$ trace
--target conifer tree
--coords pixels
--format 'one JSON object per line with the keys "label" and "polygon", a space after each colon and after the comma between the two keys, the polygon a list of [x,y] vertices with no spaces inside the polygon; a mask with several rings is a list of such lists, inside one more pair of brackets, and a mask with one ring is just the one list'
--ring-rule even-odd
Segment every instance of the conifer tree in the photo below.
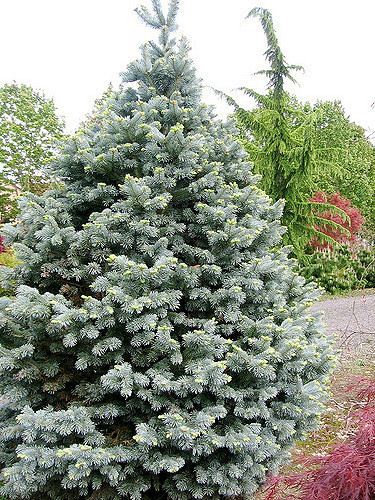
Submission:
{"label": "conifer tree", "polygon": [[63,188],[23,199],[18,226],[6,228],[7,241],[13,244],[21,263],[15,270],[1,268],[3,286],[18,284],[15,299],[1,297],[0,391],[5,397],[0,409],[1,493],[12,499],[174,499],[222,499],[252,496],[267,475],[285,461],[294,440],[316,425],[325,398],[325,380],[333,362],[331,343],[322,332],[320,319],[309,312],[309,304],[320,293],[295,273],[286,249],[274,248],[280,243],[282,202],[273,203],[256,185],[259,180],[236,138],[235,126],[216,119],[213,110],[200,101],[201,85],[191,64],[187,40],[174,41],[178,0],[172,0],[166,16],[158,0],[152,0],[152,10],[143,7],[137,11],[142,19],[159,32],[159,41],[143,45],[140,59],[130,64],[123,76],[125,82],[136,82],[114,94],[83,131],[69,141],[54,163],[55,172],[66,182]]}
{"label": "conifer tree", "polygon": [[[305,247],[312,238],[333,244],[334,242],[327,234],[318,230],[322,223],[314,205],[308,200],[314,194],[314,182],[322,170],[332,173],[334,166],[331,161],[332,151],[317,147],[316,136],[319,115],[317,111],[306,112],[298,106],[296,100],[285,91],[286,81],[296,82],[292,72],[302,70],[301,66],[288,64],[281,50],[274,27],[271,13],[265,8],[253,8],[246,18],[254,17],[259,18],[267,40],[267,49],[264,55],[270,67],[256,73],[265,75],[268,79],[268,94],[261,94],[248,87],[240,87],[244,93],[255,100],[256,108],[252,110],[247,110],[238,105],[234,99],[217,90],[217,93],[225,98],[227,102],[235,107],[235,115],[241,134],[242,143],[254,165],[255,172],[262,175],[261,187],[274,201],[284,200],[285,206],[281,223],[289,229],[284,237],[284,244],[291,244],[297,256],[303,261]],[[347,215],[337,207],[320,202],[320,212],[332,210],[345,221]],[[345,227],[330,220],[329,225],[336,231],[346,231]]]}

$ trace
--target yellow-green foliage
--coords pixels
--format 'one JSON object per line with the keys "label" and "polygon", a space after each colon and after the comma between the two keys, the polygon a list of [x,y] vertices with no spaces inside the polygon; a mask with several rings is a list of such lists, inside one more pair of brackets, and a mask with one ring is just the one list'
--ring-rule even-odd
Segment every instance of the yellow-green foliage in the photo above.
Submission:
{"label": "yellow-green foliage", "polygon": [[13,251],[11,250],[7,250],[7,251],[0,254],[0,265],[3,265],[7,267],[16,267],[20,262],[15,256]]}
{"label": "yellow-green foliage", "polygon": [[[8,249],[7,251],[0,254],[0,265],[13,268],[20,264],[20,262],[16,257],[11,249]],[[0,296],[10,296],[14,295],[12,290],[7,290],[0,288]],[[1,496],[0,499],[1,500]]]}

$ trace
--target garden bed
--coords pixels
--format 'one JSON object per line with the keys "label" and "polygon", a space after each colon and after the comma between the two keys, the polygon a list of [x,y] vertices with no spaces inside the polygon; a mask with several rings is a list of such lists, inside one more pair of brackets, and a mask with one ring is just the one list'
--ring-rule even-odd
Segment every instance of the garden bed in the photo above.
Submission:
{"label": "garden bed", "polygon": [[[366,399],[359,396],[357,382],[360,378],[375,379],[375,362],[374,358],[375,346],[375,335],[373,338],[344,350],[338,362],[330,383],[331,395],[322,418],[321,424],[318,430],[311,432],[306,440],[297,442],[292,452],[291,462],[280,470],[280,475],[287,476],[304,473],[307,469],[301,461],[301,456],[306,457],[327,455],[333,446],[344,442],[354,436],[358,428],[354,416],[355,412],[366,405]],[[288,489],[281,485],[271,500],[281,500],[293,498],[297,499],[306,497],[294,489]],[[257,500],[266,500],[269,496],[264,492],[257,496]]]}

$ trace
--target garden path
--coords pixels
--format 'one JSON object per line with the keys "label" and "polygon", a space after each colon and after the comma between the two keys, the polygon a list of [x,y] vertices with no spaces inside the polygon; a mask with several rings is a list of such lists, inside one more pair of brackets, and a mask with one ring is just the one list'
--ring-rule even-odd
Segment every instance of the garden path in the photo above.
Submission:
{"label": "garden path", "polygon": [[316,303],[312,306],[312,310],[317,311],[323,311],[325,314],[326,331],[329,333],[337,333],[340,337],[342,346],[356,344],[364,341],[369,342],[375,342],[375,294],[371,295],[363,295],[354,297],[332,298]]}

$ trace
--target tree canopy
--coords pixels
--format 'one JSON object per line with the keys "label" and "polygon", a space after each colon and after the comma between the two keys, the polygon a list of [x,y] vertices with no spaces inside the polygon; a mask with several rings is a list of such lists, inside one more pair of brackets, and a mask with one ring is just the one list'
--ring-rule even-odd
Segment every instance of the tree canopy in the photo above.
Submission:
{"label": "tree canopy", "polygon": [[[313,105],[307,103],[297,105],[308,113],[317,112],[316,132],[314,139],[314,147],[320,152],[319,159],[322,167],[314,175],[314,185],[317,191],[325,191],[331,194],[338,192],[345,197],[350,199],[352,205],[359,208],[365,219],[365,231],[372,240],[375,234],[375,147],[367,137],[364,129],[352,121],[346,114],[341,101],[319,101]],[[335,168],[324,168],[327,158]]]}
{"label": "tree canopy", "polygon": [[24,84],[6,84],[0,88],[0,164],[1,184],[0,188],[6,197],[4,201],[5,206],[9,205],[14,207],[14,194],[20,191],[42,192],[48,185],[50,181],[50,172],[46,171],[45,164],[56,151],[56,140],[61,139],[63,135],[64,123],[57,113],[53,100],[46,98],[44,94]]}

